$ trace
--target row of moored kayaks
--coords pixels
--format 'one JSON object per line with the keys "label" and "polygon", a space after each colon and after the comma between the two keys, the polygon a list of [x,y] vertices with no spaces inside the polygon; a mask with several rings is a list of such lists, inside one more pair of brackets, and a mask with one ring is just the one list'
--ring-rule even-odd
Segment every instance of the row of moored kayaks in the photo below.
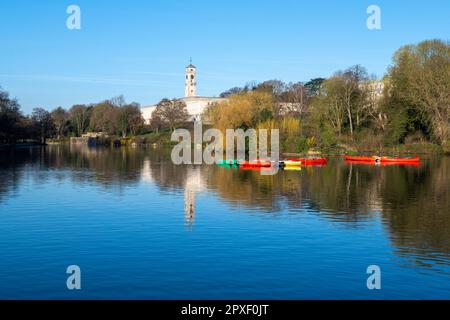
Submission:
{"label": "row of moored kayaks", "polygon": [[[226,160],[219,161],[217,165],[236,166],[247,168],[269,168],[278,166],[282,168],[292,168],[306,166],[324,166],[328,164],[328,158],[291,158],[286,160],[275,162],[268,159],[259,159],[252,161]],[[378,156],[345,156],[344,158],[347,163],[365,164],[386,165],[420,165],[420,158],[416,157],[412,158],[401,158]]]}
{"label": "row of moored kayaks", "polygon": [[290,167],[296,167],[318,165],[326,165],[329,161],[325,158],[292,158],[294,159],[289,159],[281,161],[275,162],[268,159],[259,159],[252,161],[225,160],[220,161],[216,164],[220,165],[237,166],[243,167],[258,168],[270,168],[276,166],[283,167],[281,168]]}

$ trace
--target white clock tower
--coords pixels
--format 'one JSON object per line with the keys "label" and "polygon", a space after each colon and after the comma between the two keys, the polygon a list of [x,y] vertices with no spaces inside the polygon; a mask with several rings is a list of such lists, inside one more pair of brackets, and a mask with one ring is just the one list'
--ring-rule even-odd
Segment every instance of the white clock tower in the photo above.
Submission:
{"label": "white clock tower", "polygon": [[197,81],[196,68],[192,63],[192,59],[191,62],[186,68],[186,72],[185,93],[185,97],[196,97],[197,95]]}
{"label": "white clock tower", "polygon": [[[220,102],[226,101],[226,99],[222,98],[202,96],[198,96],[197,87],[197,74],[196,67],[192,63],[192,58],[190,64],[186,67],[185,72],[185,97],[178,99],[185,103],[190,117],[188,121],[200,121],[205,110],[211,105]],[[142,114],[147,124],[151,123],[152,116],[158,105],[154,104],[146,107],[141,108]]]}

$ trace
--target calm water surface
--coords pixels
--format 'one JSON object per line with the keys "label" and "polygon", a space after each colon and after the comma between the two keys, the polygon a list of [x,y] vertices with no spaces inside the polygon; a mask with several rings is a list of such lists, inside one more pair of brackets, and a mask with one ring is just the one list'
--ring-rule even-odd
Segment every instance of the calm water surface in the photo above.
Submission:
{"label": "calm water surface", "polygon": [[[231,299],[423,299],[450,298],[450,157],[427,159],[418,167],[348,165],[336,157],[327,167],[305,168],[299,172],[281,172],[272,178],[255,172],[211,166],[173,166],[165,152],[149,149],[98,149],[52,146],[45,149],[26,149],[0,152],[0,299],[58,299]],[[372,292],[366,288],[366,270],[369,265],[379,265],[382,270],[382,291]],[[82,290],[75,292],[66,289],[66,267],[75,264],[82,269]]]}

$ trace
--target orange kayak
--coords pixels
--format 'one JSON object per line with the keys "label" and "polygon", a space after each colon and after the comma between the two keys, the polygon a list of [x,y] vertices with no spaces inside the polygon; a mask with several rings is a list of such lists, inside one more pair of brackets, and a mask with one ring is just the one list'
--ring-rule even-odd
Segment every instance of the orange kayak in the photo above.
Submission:
{"label": "orange kayak", "polygon": [[324,158],[292,158],[287,160],[290,160],[288,161],[301,162],[302,165],[306,166],[321,165],[325,165],[328,163],[328,159]]}

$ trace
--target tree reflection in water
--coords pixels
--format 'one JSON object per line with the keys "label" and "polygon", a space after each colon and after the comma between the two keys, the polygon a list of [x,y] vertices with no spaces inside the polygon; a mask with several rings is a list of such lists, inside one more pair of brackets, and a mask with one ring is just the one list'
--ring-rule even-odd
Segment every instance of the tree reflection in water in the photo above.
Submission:
{"label": "tree reflection in water", "polygon": [[233,208],[244,206],[253,212],[266,215],[281,216],[287,214],[313,214],[348,228],[359,228],[380,218],[386,231],[398,254],[423,266],[431,266],[435,264],[450,264],[450,158],[445,157],[426,160],[419,168],[404,166],[381,167],[347,164],[338,159],[332,160],[328,166],[319,168],[309,167],[299,172],[281,172],[275,176],[263,176],[256,172],[211,166],[174,166],[170,160],[170,150],[162,150],[138,148],[134,149],[84,148],[73,146],[51,146],[44,149],[37,148],[12,151],[0,150],[0,203],[12,197],[23,179],[32,172],[32,178],[38,183],[45,183],[50,176],[62,180],[67,179],[76,184],[95,183],[112,192],[117,190],[120,197],[122,188],[136,186],[142,183],[152,183],[164,194],[175,193],[185,195],[184,218],[188,227],[194,224],[196,212],[196,199],[199,193],[207,191],[214,194]]}

